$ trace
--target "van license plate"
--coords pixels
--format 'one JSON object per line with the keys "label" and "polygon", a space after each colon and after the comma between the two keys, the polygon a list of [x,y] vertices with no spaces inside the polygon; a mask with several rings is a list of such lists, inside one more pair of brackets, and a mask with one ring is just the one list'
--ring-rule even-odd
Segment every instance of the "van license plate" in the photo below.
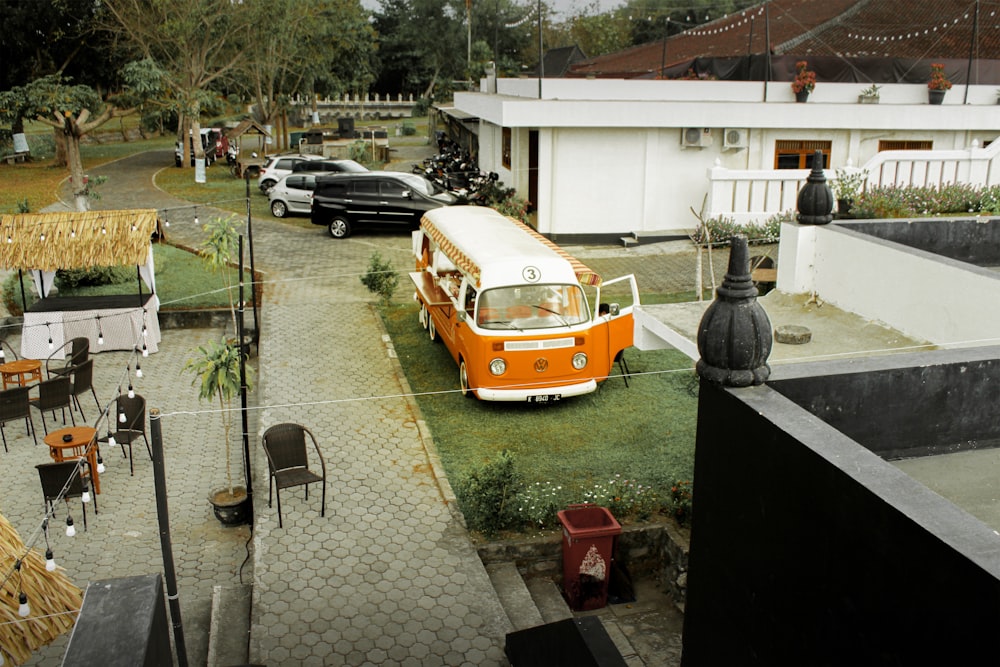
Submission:
{"label": "van license plate", "polygon": [[540,403],[552,403],[557,402],[561,399],[561,395],[557,394],[551,395],[545,395],[527,396],[527,402]]}

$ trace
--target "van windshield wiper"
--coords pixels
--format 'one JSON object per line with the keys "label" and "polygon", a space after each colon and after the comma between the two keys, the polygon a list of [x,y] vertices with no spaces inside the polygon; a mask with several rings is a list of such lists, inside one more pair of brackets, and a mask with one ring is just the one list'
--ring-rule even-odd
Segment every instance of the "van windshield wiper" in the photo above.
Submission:
{"label": "van windshield wiper", "polygon": [[553,314],[557,318],[562,325],[568,328],[572,326],[561,314],[553,310],[542,305],[537,305],[537,304],[533,306],[538,310],[542,310]]}

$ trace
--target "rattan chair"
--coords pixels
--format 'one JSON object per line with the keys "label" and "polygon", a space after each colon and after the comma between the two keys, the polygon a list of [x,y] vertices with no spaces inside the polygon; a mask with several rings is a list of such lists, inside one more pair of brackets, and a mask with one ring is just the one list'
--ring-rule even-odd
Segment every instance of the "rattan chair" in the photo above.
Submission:
{"label": "rattan chair", "polygon": [[[271,507],[272,488],[276,487],[279,527],[282,527],[282,520],[280,494],[281,489],[297,486],[305,486],[305,499],[308,500],[308,485],[317,482],[322,482],[321,517],[325,515],[326,470],[324,461],[315,438],[309,429],[301,425],[293,423],[283,423],[268,428],[262,436],[262,444],[269,464],[269,507]],[[322,471],[321,476],[309,470],[309,458],[306,445],[307,433],[312,443]]]}
{"label": "rattan chair", "polygon": [[65,414],[68,407],[72,423],[75,427],[75,419],[73,415],[71,388],[71,376],[64,376],[57,376],[41,382],[37,385],[39,393],[38,399],[31,399],[31,405],[39,409],[42,417],[44,434],[48,434],[47,423],[45,419],[45,413],[63,409],[63,421],[65,425]]}
{"label": "rattan chair", "polygon": [[[90,341],[85,337],[77,337],[68,341],[46,359],[46,377],[62,376],[72,374],[75,368],[89,359]],[[63,359],[54,358],[61,350],[63,354]]]}
{"label": "rattan chair", "polygon": [[84,421],[86,420],[81,404],[79,400],[79,396],[89,390],[92,394],[95,400],[98,410],[102,408],[93,385],[93,370],[94,360],[89,358],[74,368],[72,374],[72,382],[70,391],[74,404],[79,411]]}
{"label": "rattan chair", "polygon": [[[151,447],[146,433],[146,401],[143,396],[136,394],[131,398],[127,395],[120,395],[115,398],[108,413],[110,435],[114,437],[117,445],[121,446],[123,455],[126,456],[126,447],[128,448],[127,455],[130,467],[130,475],[134,475],[134,468],[132,450],[132,443],[141,436],[145,443],[151,461],[152,459]],[[100,442],[108,442],[107,437],[100,438]]]}
{"label": "rattan chair", "polygon": [[84,526],[87,530],[86,502],[82,501],[84,492],[88,492],[95,501],[95,513],[97,512],[96,498],[89,480],[89,476],[85,476],[84,471],[87,464],[86,459],[76,459],[59,462],[45,463],[36,465],[39,475],[48,514],[54,516],[54,502],[63,498],[68,504],[69,498],[80,497]]}
{"label": "rattan chair", "polygon": [[37,440],[30,406],[29,393],[30,387],[17,387],[0,391],[0,432],[5,450],[8,451],[5,435],[3,427],[7,422],[23,418],[26,422],[27,432],[31,434],[37,446]]}

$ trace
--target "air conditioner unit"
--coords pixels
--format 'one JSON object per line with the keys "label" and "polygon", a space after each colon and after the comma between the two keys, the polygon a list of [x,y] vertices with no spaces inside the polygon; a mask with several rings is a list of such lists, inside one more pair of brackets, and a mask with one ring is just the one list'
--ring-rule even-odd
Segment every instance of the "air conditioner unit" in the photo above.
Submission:
{"label": "air conditioner unit", "polygon": [[706,147],[712,145],[712,136],[710,128],[685,128],[682,130],[681,143],[682,147]]}
{"label": "air conditioner unit", "polygon": [[748,146],[749,132],[747,129],[726,128],[724,131],[724,148],[745,148]]}

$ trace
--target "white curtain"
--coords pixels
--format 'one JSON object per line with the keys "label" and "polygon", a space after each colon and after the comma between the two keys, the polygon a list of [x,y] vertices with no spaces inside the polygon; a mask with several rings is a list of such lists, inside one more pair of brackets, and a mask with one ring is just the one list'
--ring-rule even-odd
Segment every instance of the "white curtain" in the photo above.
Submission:
{"label": "white curtain", "polygon": [[55,271],[29,270],[37,293],[42,298],[47,297],[53,285],[54,281]]}
{"label": "white curtain", "polygon": [[[145,265],[139,265],[139,272],[144,283],[149,287],[150,291],[154,293],[156,292],[155,283],[155,271],[152,245],[150,245],[148,252],[147,261]],[[158,300],[157,302],[156,308],[158,311]]]}

